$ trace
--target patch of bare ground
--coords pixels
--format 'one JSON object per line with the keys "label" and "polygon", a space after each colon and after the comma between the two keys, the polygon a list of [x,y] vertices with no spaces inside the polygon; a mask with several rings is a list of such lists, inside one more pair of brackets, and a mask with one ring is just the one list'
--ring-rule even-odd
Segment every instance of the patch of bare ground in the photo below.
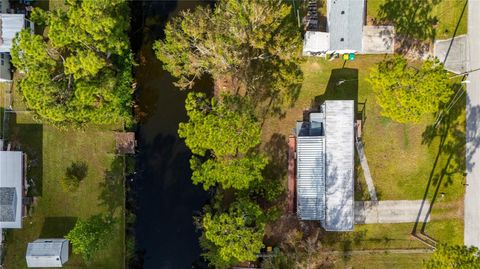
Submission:
{"label": "patch of bare ground", "polygon": [[462,199],[458,199],[460,200],[455,201],[439,203],[435,206],[435,211],[431,218],[432,221],[438,220],[457,219],[463,219],[464,213],[464,203]]}
{"label": "patch of bare ground", "polygon": [[433,48],[432,43],[428,41],[423,41],[411,38],[404,37],[400,36],[395,36],[395,53],[402,54],[408,59],[413,60],[424,60],[434,53],[432,51]]}
{"label": "patch of bare ground", "polygon": [[301,232],[303,238],[308,238],[314,235],[321,235],[324,233],[320,226],[319,222],[311,221],[300,221],[295,214],[283,214],[280,218],[273,222],[268,224],[266,228],[265,237],[265,241],[267,245],[277,246],[288,239],[289,235],[293,232]]}

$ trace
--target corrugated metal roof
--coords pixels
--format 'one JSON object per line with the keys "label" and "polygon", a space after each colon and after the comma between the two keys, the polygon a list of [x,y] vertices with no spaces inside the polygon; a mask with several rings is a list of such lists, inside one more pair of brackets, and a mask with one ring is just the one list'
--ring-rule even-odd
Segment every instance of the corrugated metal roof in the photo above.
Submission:
{"label": "corrugated metal roof", "polygon": [[300,219],[307,220],[319,220],[323,221],[325,216],[325,177],[324,144],[325,139],[321,136],[299,136],[297,139],[297,213]]}
{"label": "corrugated metal roof", "polygon": [[25,22],[25,14],[0,14],[1,29],[1,33],[0,52],[10,52],[12,45],[13,38],[15,37],[16,33],[20,32],[24,28]]}
{"label": "corrugated metal roof", "polygon": [[27,263],[28,267],[61,267],[68,259],[68,240],[64,239],[40,239],[28,244],[26,256]]}
{"label": "corrugated metal roof", "polygon": [[326,176],[325,180],[326,194],[326,212],[325,229],[332,231],[347,231],[353,229],[354,219],[354,134],[354,100],[331,100],[325,102],[325,116],[326,120],[325,124],[326,138],[325,146],[326,156]]}
{"label": "corrugated metal roof", "polygon": [[361,52],[362,50],[362,43],[365,6],[365,0],[329,0],[327,4],[328,6],[328,24],[330,36],[330,50],[355,50]]}
{"label": "corrugated metal roof", "polygon": [[22,152],[14,151],[0,151],[0,188],[11,188],[15,190],[15,217],[13,221],[0,221],[0,228],[21,228],[22,226],[21,218],[22,206],[22,197],[23,189],[22,191],[23,169],[23,156]]}

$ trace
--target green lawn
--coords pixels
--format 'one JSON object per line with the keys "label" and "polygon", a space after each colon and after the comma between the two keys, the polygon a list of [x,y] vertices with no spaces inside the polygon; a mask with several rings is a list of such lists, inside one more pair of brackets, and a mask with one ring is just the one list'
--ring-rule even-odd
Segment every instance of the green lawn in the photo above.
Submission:
{"label": "green lawn", "polygon": [[373,254],[369,253],[369,254],[344,257],[338,257],[336,262],[334,268],[371,269],[371,268],[380,269],[389,269],[393,268],[398,269],[403,269],[422,268],[422,264],[428,259],[430,254],[411,254],[377,253]]}
{"label": "green lawn", "polygon": [[[437,18],[438,24],[435,29],[436,33],[436,39],[444,39],[453,37],[454,32],[458,25],[456,36],[468,33],[467,32],[467,8],[465,5],[468,0],[442,0],[436,5],[432,5],[430,0],[421,0],[418,2],[424,2],[433,7],[429,13],[429,14]],[[379,11],[382,5],[383,4],[392,1],[398,1],[396,0],[367,0],[367,15],[370,19],[379,18]],[[411,6],[413,11],[419,5],[416,4]],[[397,15],[404,15],[401,11]],[[462,17],[462,12],[465,6],[465,10]],[[419,15],[417,16],[425,17],[425,15]],[[406,0],[413,2],[412,0]]]}
{"label": "green lawn", "polygon": [[[106,248],[99,252],[91,263],[86,265],[79,255],[71,255],[64,268],[90,268],[115,269],[124,268],[124,210],[123,159],[119,159],[114,153],[114,134],[111,128],[99,127],[88,127],[83,130],[60,130],[47,124],[42,124],[33,120],[29,113],[18,113],[16,117],[12,117],[8,131],[9,142],[26,153],[28,158],[28,165],[27,178],[34,182],[28,194],[38,196],[37,204],[29,210],[30,216],[24,219],[22,229],[14,230],[9,230],[6,238],[7,244],[5,267],[18,269],[26,268],[25,257],[27,243],[39,238],[60,238],[67,234],[78,219],[84,219],[94,214],[112,214],[118,220],[118,224]],[[86,165],[87,177],[81,181],[79,189],[73,194],[64,192],[58,181],[65,175],[66,169],[74,162],[79,162]]]}
{"label": "green lawn", "polygon": [[[353,99],[357,101],[357,118],[361,118],[364,110],[363,138],[367,158],[378,195],[381,200],[414,200],[426,198],[433,202],[431,222],[425,225],[425,233],[442,242],[463,243],[463,207],[464,179],[465,99],[460,100],[437,128],[430,127],[434,121],[433,115],[426,116],[420,124],[399,124],[380,115],[380,108],[376,103],[370,84],[366,79],[372,66],[383,59],[383,55],[360,55],[355,61],[346,63],[343,69],[343,61],[336,60],[331,62],[318,58],[310,58],[303,64],[304,82],[298,99],[293,107],[287,109],[284,117],[267,119],[263,127],[262,138],[266,147],[280,138],[285,138],[292,133],[296,121],[302,120],[304,110],[318,106],[324,99]],[[340,234],[327,234],[326,241],[332,249],[344,249],[421,248],[426,246],[410,235],[415,224],[405,224],[371,225],[356,225],[354,233]],[[361,168],[356,168],[356,200],[368,198]],[[420,222],[418,230],[423,228]],[[338,81],[345,81],[338,85]]]}

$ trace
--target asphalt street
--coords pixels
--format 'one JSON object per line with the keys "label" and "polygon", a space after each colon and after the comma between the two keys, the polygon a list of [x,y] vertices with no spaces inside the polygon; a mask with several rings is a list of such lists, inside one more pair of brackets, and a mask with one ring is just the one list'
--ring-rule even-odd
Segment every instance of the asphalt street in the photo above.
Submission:
{"label": "asphalt street", "polygon": [[[464,209],[464,245],[480,247],[480,149],[480,86],[480,70],[469,74],[467,80],[467,102],[466,149],[466,166],[467,170],[466,183],[466,189]],[[480,68],[480,0],[468,0],[468,42],[467,65],[467,70],[472,70]]]}

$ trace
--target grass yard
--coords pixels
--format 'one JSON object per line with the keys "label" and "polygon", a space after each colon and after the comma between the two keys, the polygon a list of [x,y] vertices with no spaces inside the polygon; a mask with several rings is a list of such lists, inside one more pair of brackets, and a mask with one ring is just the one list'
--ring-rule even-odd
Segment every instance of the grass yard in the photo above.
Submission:
{"label": "grass yard", "polygon": [[386,253],[377,253],[373,254],[369,253],[368,255],[358,255],[343,257],[338,257],[336,262],[334,268],[371,269],[371,268],[380,269],[388,269],[392,268],[399,269],[404,269],[421,268],[423,263],[428,259],[430,254],[408,254]]}
{"label": "grass yard", "polygon": [[[115,269],[124,268],[124,205],[123,160],[114,155],[115,147],[114,133],[111,128],[89,127],[83,130],[73,130],[63,131],[49,125],[34,121],[29,113],[21,112],[11,118],[8,128],[8,137],[13,146],[27,153],[28,165],[27,177],[31,186],[29,194],[38,197],[36,204],[29,211],[29,217],[24,218],[22,229],[8,231],[6,239],[6,249],[5,268],[12,268],[19,269],[26,268],[25,256],[27,243],[39,238],[61,238],[66,235],[78,219],[84,219],[95,214],[111,214],[119,221],[107,246],[95,256],[91,263],[86,264],[80,256],[71,254],[69,260],[63,268],[90,268]],[[82,164],[86,177],[81,181],[79,189],[74,193],[66,193],[61,187],[59,181],[65,175],[66,171],[73,163]],[[19,101],[18,96],[14,105]]]}
{"label": "grass yard", "polygon": [[[435,39],[445,39],[453,37],[454,32],[456,36],[468,33],[467,32],[467,0],[442,0],[436,5],[432,5],[429,0],[422,0],[418,2],[433,6],[429,14],[437,18],[438,24],[435,29],[436,34]],[[367,16],[371,19],[379,19],[379,12],[383,4],[398,0],[367,0]],[[406,8],[399,12],[397,16],[408,16],[408,11],[415,11],[419,4],[413,4],[413,1],[410,9]],[[422,15],[418,15],[420,20],[426,16],[423,13]],[[458,24],[458,28],[456,34],[455,31]],[[408,20],[404,21],[408,23]]]}
{"label": "grass yard", "polygon": [[[304,81],[298,99],[293,107],[287,109],[284,117],[267,119],[263,126],[262,138],[266,149],[273,143],[279,144],[278,140],[286,139],[292,132],[296,121],[303,119],[303,111],[315,108],[326,99],[356,99],[357,118],[364,118],[363,133],[366,154],[378,195],[381,200],[419,200],[425,198],[432,203],[431,222],[423,227],[427,234],[441,242],[463,243],[463,205],[465,158],[464,148],[465,134],[465,99],[458,102],[437,128],[431,126],[434,121],[433,115],[425,117],[420,124],[399,124],[380,115],[380,107],[376,104],[375,97],[367,78],[371,69],[375,63],[380,61],[386,56],[378,55],[360,55],[355,61],[346,63],[343,69],[343,61],[336,60],[331,62],[318,58],[309,58],[302,66]],[[347,235],[331,234],[331,238],[327,235],[326,239],[334,249],[414,248],[426,247],[410,235],[415,224],[404,224],[372,225],[357,225],[354,232]],[[356,200],[369,199],[366,189],[361,168],[356,168]],[[418,229],[423,228],[420,222]]]}

